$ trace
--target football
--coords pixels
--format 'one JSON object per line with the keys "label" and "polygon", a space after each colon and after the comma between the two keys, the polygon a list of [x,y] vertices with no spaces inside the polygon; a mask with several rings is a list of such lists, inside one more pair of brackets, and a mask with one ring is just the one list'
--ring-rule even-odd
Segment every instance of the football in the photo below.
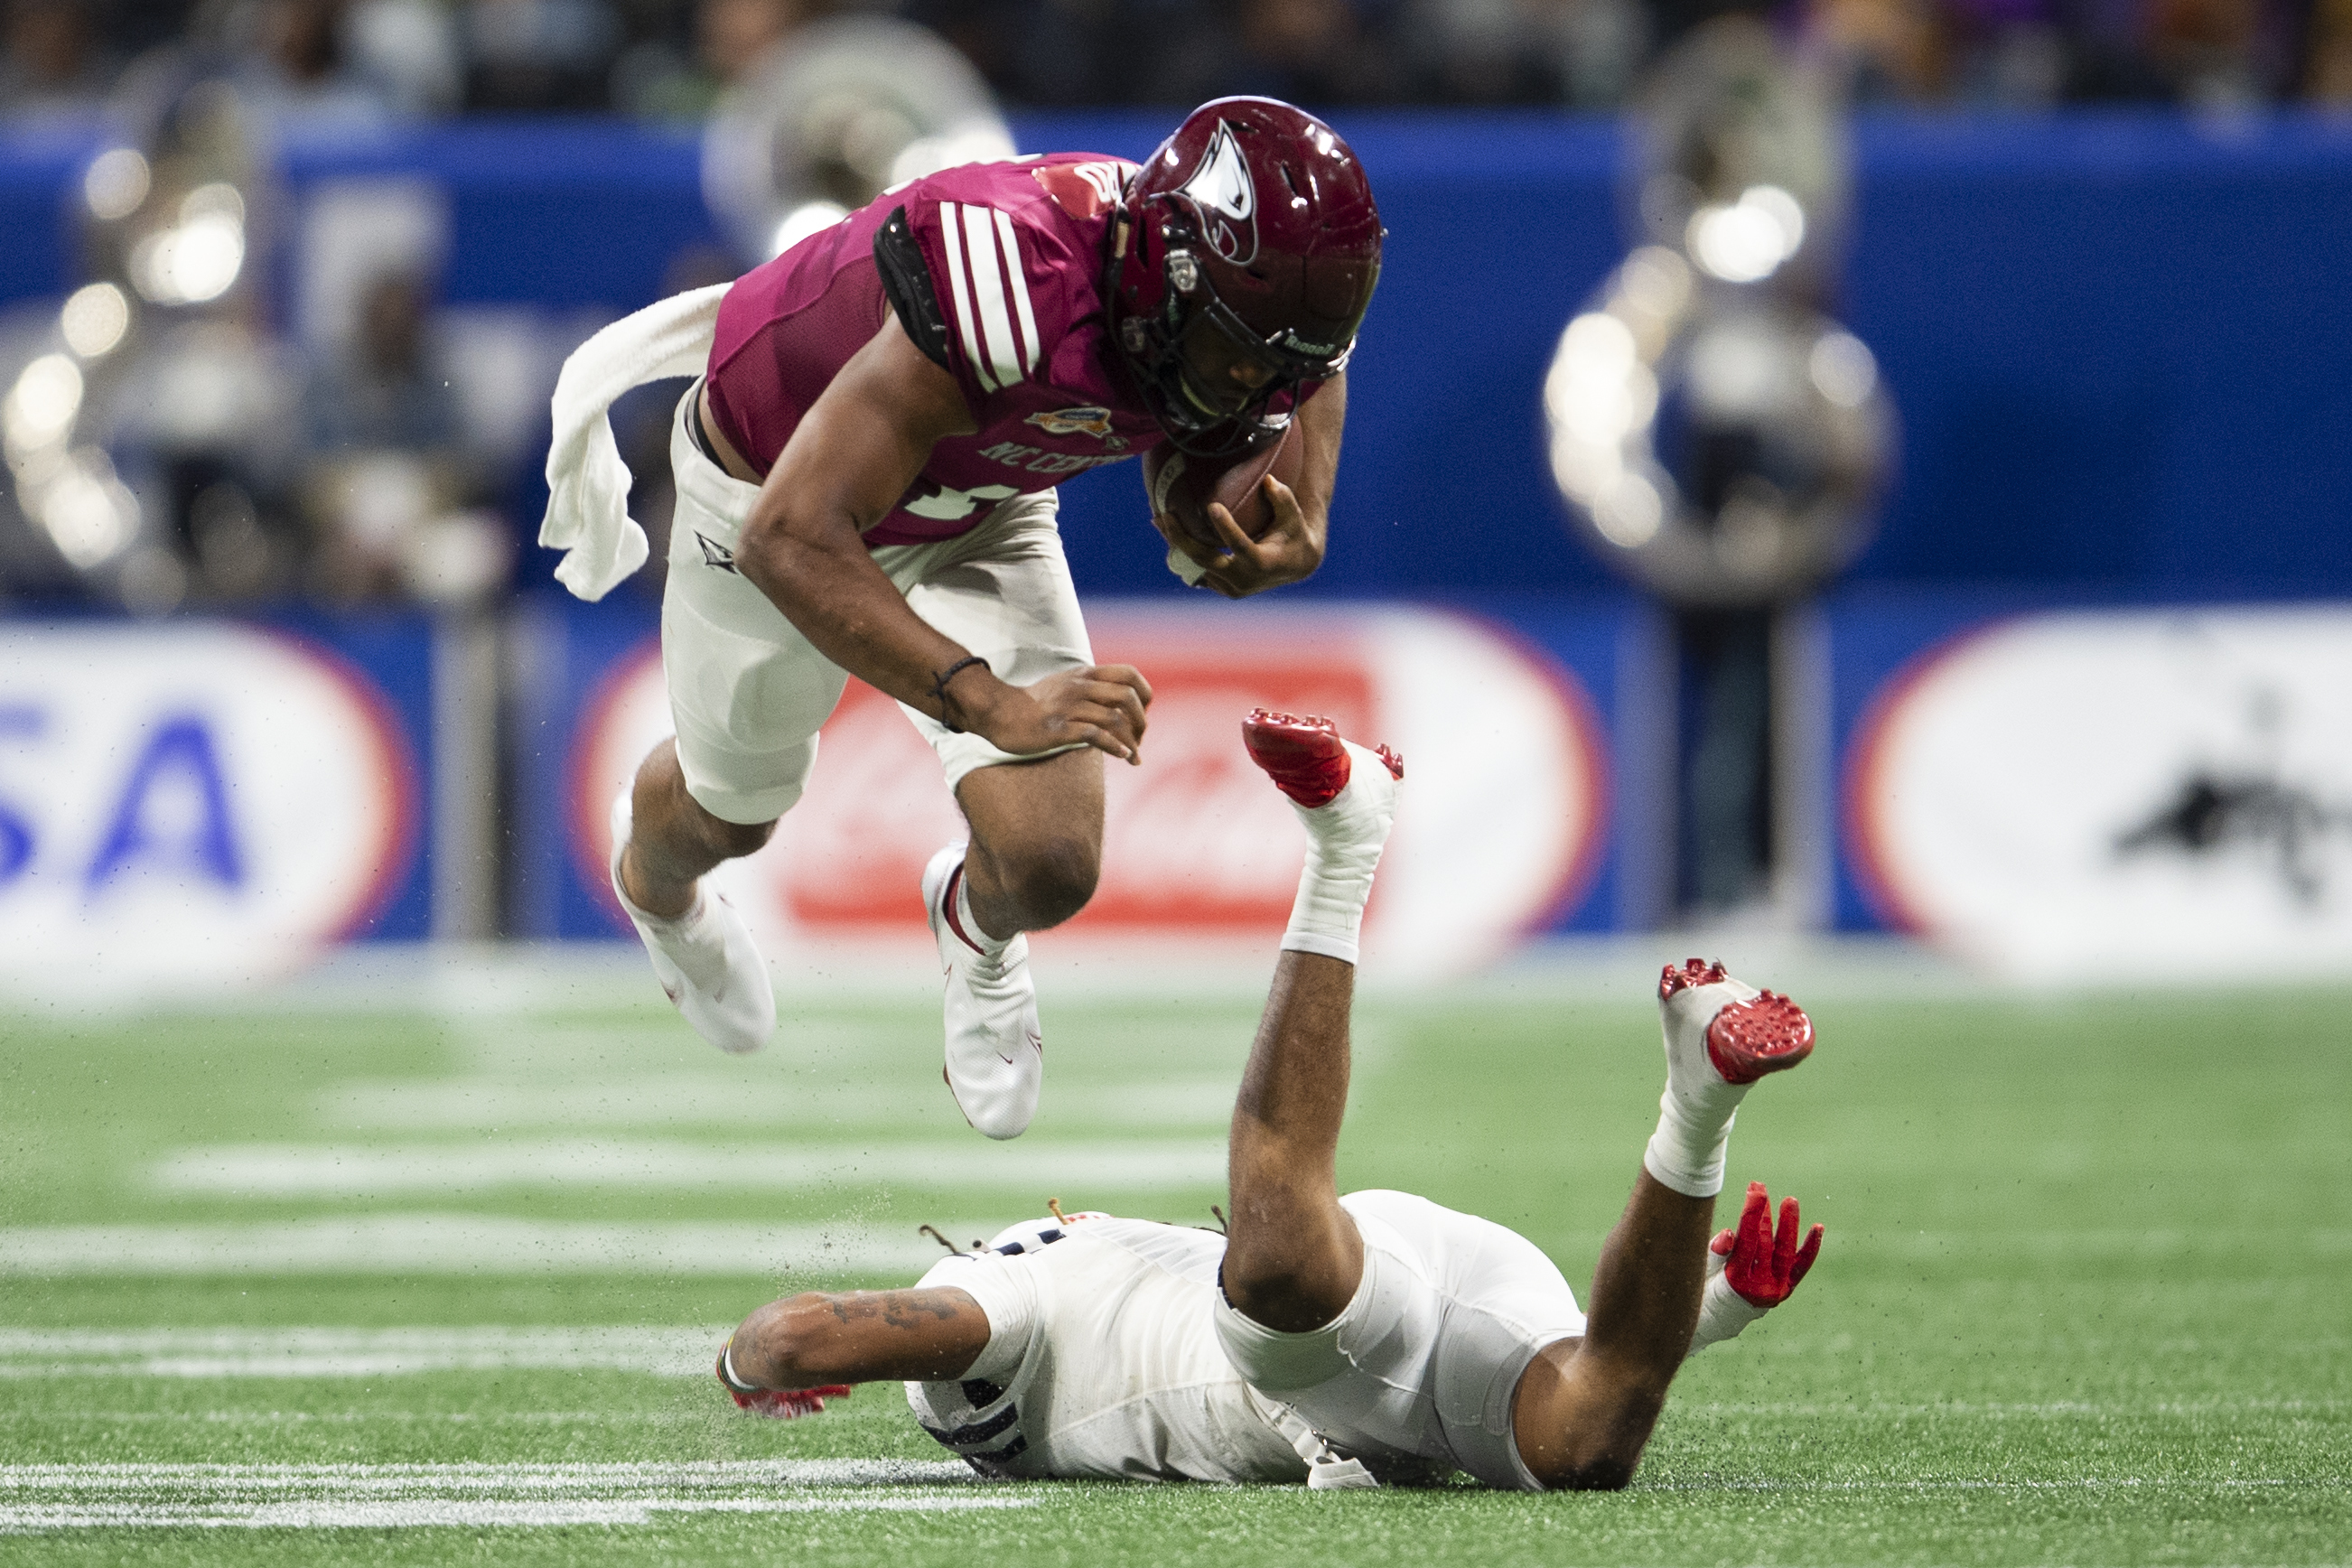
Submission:
{"label": "football", "polygon": [[1243,531],[1254,539],[1262,537],[1273,525],[1274,512],[1259,488],[1259,480],[1269,472],[1286,486],[1297,486],[1303,463],[1303,441],[1297,437],[1293,422],[1254,450],[1213,458],[1188,455],[1165,443],[1144,454],[1144,479],[1155,515],[1173,515],[1181,530],[1200,543],[1220,547],[1219,536],[1206,511],[1212,501],[1227,507]]}

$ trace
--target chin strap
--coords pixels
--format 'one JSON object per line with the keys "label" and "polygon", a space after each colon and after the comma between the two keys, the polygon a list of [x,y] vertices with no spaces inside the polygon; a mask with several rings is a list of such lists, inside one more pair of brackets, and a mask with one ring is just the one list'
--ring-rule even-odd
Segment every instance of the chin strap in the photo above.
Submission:
{"label": "chin strap", "polygon": [[1358,1458],[1341,1456],[1322,1435],[1315,1431],[1293,1407],[1276,1406],[1276,1428],[1308,1467],[1307,1484],[1309,1489],[1377,1489],[1381,1484]]}

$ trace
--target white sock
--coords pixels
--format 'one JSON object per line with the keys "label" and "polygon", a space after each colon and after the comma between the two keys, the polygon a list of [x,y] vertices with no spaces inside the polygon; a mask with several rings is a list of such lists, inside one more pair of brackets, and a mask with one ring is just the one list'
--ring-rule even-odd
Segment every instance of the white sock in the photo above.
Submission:
{"label": "white sock", "polygon": [[1717,1113],[1711,1107],[1688,1105],[1678,1100],[1671,1084],[1661,1097],[1661,1118],[1645,1151],[1643,1166],[1655,1179],[1675,1192],[1693,1197],[1711,1197],[1721,1192],[1729,1139],[1738,1097],[1744,1094],[1744,1086],[1721,1086],[1731,1093],[1730,1104]]}
{"label": "white sock", "polygon": [[956,878],[955,917],[964,933],[982,949],[984,954],[992,957],[1002,952],[1011,941],[1011,937],[999,938],[989,933],[973,916],[969,895],[970,879],[968,867]]}
{"label": "white sock", "polygon": [[1375,873],[1394,816],[1397,790],[1385,764],[1373,752],[1349,743],[1352,759],[1349,785],[1331,801],[1318,808],[1292,807],[1308,833],[1309,845],[1283,949],[1328,956],[1353,964],[1358,961],[1360,926]]}

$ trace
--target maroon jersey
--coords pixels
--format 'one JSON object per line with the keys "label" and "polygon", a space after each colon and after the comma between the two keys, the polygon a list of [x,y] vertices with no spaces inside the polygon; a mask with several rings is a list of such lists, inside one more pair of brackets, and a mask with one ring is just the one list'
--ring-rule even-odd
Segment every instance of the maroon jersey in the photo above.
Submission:
{"label": "maroon jersey", "polygon": [[771,468],[813,403],[895,307],[910,339],[957,378],[978,431],[938,441],[918,481],[865,536],[869,545],[921,543],[956,536],[978,525],[1001,500],[1049,488],[1083,470],[1138,455],[1163,438],[1118,364],[1102,295],[1107,237],[1120,186],[1135,165],[1098,154],[1067,153],[955,168],[909,183],[741,278],[722,301],[707,382],[713,420],[733,447],[762,473]]}

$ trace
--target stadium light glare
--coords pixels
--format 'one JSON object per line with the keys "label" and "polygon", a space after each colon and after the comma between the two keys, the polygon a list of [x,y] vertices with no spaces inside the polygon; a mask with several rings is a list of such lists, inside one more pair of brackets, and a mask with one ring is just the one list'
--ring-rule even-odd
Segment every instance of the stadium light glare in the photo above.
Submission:
{"label": "stadium light glare", "polygon": [[76,453],[60,473],[36,496],[32,510],[61,554],[78,569],[89,570],[119,552],[136,535],[141,513],[135,496],[118,479],[104,454],[93,449]]}
{"label": "stadium light glare", "polygon": [[92,216],[102,222],[116,222],[130,216],[144,202],[151,188],[152,177],[147,161],[136,149],[120,146],[100,154],[86,171],[83,183],[84,201]]}
{"label": "stadium light glare", "polygon": [[1824,334],[1809,355],[1808,371],[1816,387],[1828,401],[1841,408],[1856,409],[1867,402],[1878,383],[1874,357],[1861,341],[1848,332],[1835,331]]}
{"label": "stadium light glare", "polygon": [[127,332],[130,321],[130,303],[121,289],[110,281],[87,285],[69,297],[61,312],[60,328],[68,346],[85,361],[100,358],[120,345]]}
{"label": "stadium light glare", "polygon": [[242,269],[246,248],[242,219],[226,210],[200,210],[175,226],[144,237],[133,247],[129,258],[131,279],[142,294],[155,303],[169,305],[203,304],[220,298],[234,285]]}
{"label": "stadium light glare", "polygon": [[83,376],[70,356],[52,353],[35,359],[23,370],[0,410],[0,420],[8,450],[13,454],[27,452],[60,439],[70,427],[80,408],[84,392]]}

